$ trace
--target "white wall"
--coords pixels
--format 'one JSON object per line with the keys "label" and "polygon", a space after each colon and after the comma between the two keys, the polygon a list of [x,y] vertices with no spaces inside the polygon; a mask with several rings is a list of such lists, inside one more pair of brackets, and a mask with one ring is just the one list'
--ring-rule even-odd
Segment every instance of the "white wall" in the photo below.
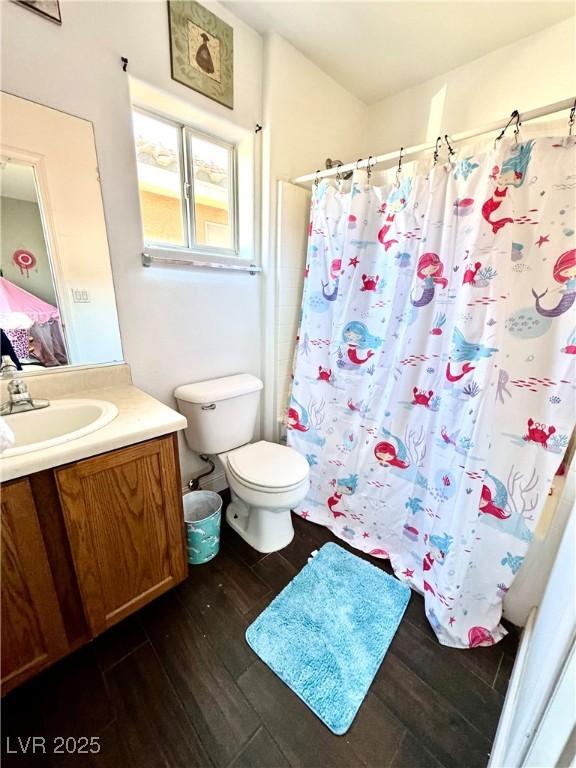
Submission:
{"label": "white wall", "polygon": [[[16,285],[33,294],[49,304],[56,306],[57,301],[44,235],[39,207],[37,203],[32,201],[3,196],[0,199],[0,231],[2,235],[0,243],[0,260],[3,276]],[[33,253],[37,260],[35,268],[30,270],[21,270],[11,258],[17,249],[25,249]]]}
{"label": "white wall", "polygon": [[[262,37],[216,3],[203,3],[234,27],[235,107],[232,111],[171,80],[170,70],[167,4],[164,0],[149,2],[71,2],[61,0],[62,26],[57,25],[13,3],[2,2],[2,90],[93,121],[124,354],[132,369],[134,383],[166,403],[172,403],[172,389],[180,383],[239,372],[260,373],[260,278],[243,273],[157,267],[144,270],[139,256],[143,248],[127,76],[121,70],[120,56],[129,58],[129,73],[210,113],[249,129],[262,120]],[[187,480],[198,461],[183,445],[181,451],[183,477]]]}
{"label": "white wall", "polygon": [[323,168],[324,160],[329,157],[343,160],[362,150],[365,142],[367,108],[364,103],[351,94],[279,35],[273,33],[265,40],[264,67],[264,111],[270,155],[271,173],[276,179],[293,177],[316,168]]}
{"label": "white wall", "polygon": [[438,135],[453,134],[485,125],[509,115],[515,107],[521,112],[574,96],[576,90],[574,77],[575,49],[575,31],[573,18],[562,22],[437,77],[385,99],[369,107],[367,140],[370,154],[374,155],[417,144],[434,141]]}
{"label": "white wall", "polygon": [[[365,146],[367,107],[347,91],[280,36],[272,33],[265,42],[264,61],[263,210],[263,256],[266,269],[264,289],[264,335],[263,340],[266,386],[264,397],[264,435],[269,438],[278,437],[276,385],[285,372],[279,374],[275,346],[275,329],[279,320],[277,309],[283,302],[285,288],[289,291],[294,270],[303,269],[304,252],[300,249],[293,250],[293,263],[284,258],[282,274],[277,271],[277,182],[323,167],[326,158],[345,160],[361,156]],[[293,325],[293,316],[283,319],[284,324]],[[292,307],[292,315],[299,309]]]}

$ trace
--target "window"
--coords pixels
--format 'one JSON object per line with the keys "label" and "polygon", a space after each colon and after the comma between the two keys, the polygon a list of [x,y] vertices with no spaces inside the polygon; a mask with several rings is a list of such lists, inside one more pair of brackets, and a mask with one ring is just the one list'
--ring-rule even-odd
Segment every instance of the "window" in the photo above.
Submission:
{"label": "window", "polygon": [[149,246],[225,256],[238,256],[238,231],[236,209],[236,162],[234,146],[200,133],[190,128],[141,111],[133,111],[133,121],[137,160],[139,192],[145,243]]}

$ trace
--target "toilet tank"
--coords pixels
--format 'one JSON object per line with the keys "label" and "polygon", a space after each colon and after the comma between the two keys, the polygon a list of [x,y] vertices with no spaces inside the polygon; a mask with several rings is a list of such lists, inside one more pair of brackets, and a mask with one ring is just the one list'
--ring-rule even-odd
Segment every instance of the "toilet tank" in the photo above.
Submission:
{"label": "toilet tank", "polygon": [[187,418],[188,426],[185,430],[185,438],[190,449],[201,454],[217,454],[234,449],[250,442],[253,438],[261,391],[264,385],[258,378],[249,374],[238,374],[179,386],[174,393],[180,412]]}

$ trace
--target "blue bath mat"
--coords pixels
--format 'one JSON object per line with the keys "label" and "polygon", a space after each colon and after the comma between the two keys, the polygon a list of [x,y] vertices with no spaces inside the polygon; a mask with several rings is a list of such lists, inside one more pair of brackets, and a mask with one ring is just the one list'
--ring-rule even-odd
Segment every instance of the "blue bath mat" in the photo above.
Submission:
{"label": "blue bath mat", "polygon": [[334,733],[340,735],[348,730],[388,649],[409,601],[410,591],[408,586],[333,543],[327,543],[246,630],[246,639],[253,650],[307,705]]}

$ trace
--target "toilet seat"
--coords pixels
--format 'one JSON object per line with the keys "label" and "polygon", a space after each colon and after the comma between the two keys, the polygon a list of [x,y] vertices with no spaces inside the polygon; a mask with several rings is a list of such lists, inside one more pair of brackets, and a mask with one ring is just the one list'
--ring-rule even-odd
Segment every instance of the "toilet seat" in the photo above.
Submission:
{"label": "toilet seat", "polygon": [[256,490],[271,493],[285,492],[296,488],[308,480],[309,466],[305,458],[293,449],[288,447],[265,441],[260,441],[242,447],[231,452],[227,457],[228,470],[242,486]]}

